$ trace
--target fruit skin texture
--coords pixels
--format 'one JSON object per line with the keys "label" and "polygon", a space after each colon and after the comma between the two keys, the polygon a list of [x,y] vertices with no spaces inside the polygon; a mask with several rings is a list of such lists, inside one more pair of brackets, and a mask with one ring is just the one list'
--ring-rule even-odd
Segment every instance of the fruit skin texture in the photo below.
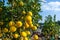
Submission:
{"label": "fruit skin texture", "polygon": [[27,33],[25,32],[21,32],[21,36],[23,37],[26,37],[27,35]]}
{"label": "fruit skin texture", "polygon": [[13,34],[14,39],[15,38],[18,38],[20,36],[17,34]]}
{"label": "fruit skin texture", "polygon": [[30,10],[27,14],[31,16],[32,16],[32,12]]}
{"label": "fruit skin texture", "polygon": [[27,15],[25,19],[27,22],[28,22],[32,21],[32,17],[28,15]]}
{"label": "fruit skin texture", "polygon": [[35,34],[33,38],[36,40],[38,39],[38,35]]}
{"label": "fruit skin texture", "polygon": [[17,21],[16,24],[17,27],[21,27],[22,26],[22,22],[21,21]]}
{"label": "fruit skin texture", "polygon": [[14,21],[10,21],[9,24],[10,27],[15,25]]}
{"label": "fruit skin texture", "polygon": [[24,5],[23,1],[20,1],[19,6],[24,6]]}
{"label": "fruit skin texture", "polygon": [[10,27],[10,32],[14,32],[18,29],[14,26]]}
{"label": "fruit skin texture", "polygon": [[7,33],[5,32],[8,32],[8,30],[9,29],[5,28],[4,27],[3,32]]}

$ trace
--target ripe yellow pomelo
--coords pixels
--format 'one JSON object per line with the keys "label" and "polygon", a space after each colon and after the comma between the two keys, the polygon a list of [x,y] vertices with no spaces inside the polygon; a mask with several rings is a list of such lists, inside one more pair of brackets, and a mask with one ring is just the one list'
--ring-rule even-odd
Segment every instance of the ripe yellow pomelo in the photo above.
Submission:
{"label": "ripe yellow pomelo", "polygon": [[14,26],[10,27],[10,32],[14,32],[18,29]]}
{"label": "ripe yellow pomelo", "polygon": [[25,28],[29,28],[29,24],[26,22],[25,24]]}
{"label": "ripe yellow pomelo", "polygon": [[4,27],[3,32],[7,33],[5,32],[8,32],[8,30],[9,29],[5,28]]}
{"label": "ripe yellow pomelo", "polygon": [[4,23],[5,22],[0,22],[0,25],[3,25]]}
{"label": "ripe yellow pomelo", "polygon": [[14,39],[15,38],[18,38],[20,36],[17,34],[13,34]]}
{"label": "ripe yellow pomelo", "polygon": [[38,40],[38,35],[35,34],[33,38],[37,40]]}
{"label": "ripe yellow pomelo", "polygon": [[21,21],[17,21],[16,24],[17,27],[21,27],[22,26],[22,22]]}
{"label": "ripe yellow pomelo", "polygon": [[37,28],[38,27],[34,26],[33,25],[32,30],[37,30]]}
{"label": "ripe yellow pomelo", "polygon": [[31,34],[30,31],[26,31],[27,35],[30,35]]}
{"label": "ripe yellow pomelo", "polygon": [[28,15],[27,15],[25,19],[27,22],[28,22],[32,21],[32,17]]}
{"label": "ripe yellow pomelo", "polygon": [[0,6],[0,11],[1,13],[2,9]]}
{"label": "ripe yellow pomelo", "polygon": [[19,6],[24,6],[24,5],[23,1],[20,1],[19,4]]}
{"label": "ripe yellow pomelo", "polygon": [[28,37],[24,37],[23,40],[29,40]]}
{"label": "ripe yellow pomelo", "polygon": [[26,12],[24,11],[22,11],[22,14],[26,14]]}
{"label": "ripe yellow pomelo", "polygon": [[14,21],[10,21],[9,24],[10,27],[15,25]]}
{"label": "ripe yellow pomelo", "polygon": [[4,36],[2,35],[4,34],[0,33],[0,37]]}
{"label": "ripe yellow pomelo", "polygon": [[32,12],[30,10],[27,14],[31,16],[32,16]]}
{"label": "ripe yellow pomelo", "polygon": [[25,32],[21,32],[21,36],[23,37],[26,37],[27,35],[27,33]]}

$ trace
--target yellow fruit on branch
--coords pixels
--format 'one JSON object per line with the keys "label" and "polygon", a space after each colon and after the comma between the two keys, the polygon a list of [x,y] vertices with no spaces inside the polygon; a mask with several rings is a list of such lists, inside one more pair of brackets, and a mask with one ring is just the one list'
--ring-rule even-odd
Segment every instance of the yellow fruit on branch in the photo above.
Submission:
{"label": "yellow fruit on branch", "polygon": [[3,25],[4,23],[5,22],[0,22],[0,25]]}
{"label": "yellow fruit on branch", "polygon": [[33,26],[33,24],[30,24],[30,28],[34,27]]}
{"label": "yellow fruit on branch", "polygon": [[0,33],[0,37],[4,36],[2,35],[4,34]]}
{"label": "yellow fruit on branch", "polygon": [[24,31],[26,28],[24,25],[23,27]]}
{"label": "yellow fruit on branch", "polygon": [[23,15],[21,18],[22,19],[24,19]]}
{"label": "yellow fruit on branch", "polygon": [[34,26],[33,25],[32,30],[37,30],[37,28],[38,27]]}
{"label": "yellow fruit on branch", "polygon": [[20,1],[19,4],[19,6],[24,6],[24,5],[23,1]]}
{"label": "yellow fruit on branch", "polygon": [[27,22],[28,22],[32,21],[32,17],[28,15],[27,15],[25,19]]}
{"label": "yellow fruit on branch", "polygon": [[16,2],[13,2],[13,7],[16,7],[17,6]]}
{"label": "yellow fruit on branch", "polygon": [[0,6],[0,11],[1,13],[2,9]]}
{"label": "yellow fruit on branch", "polygon": [[30,40],[26,37],[24,37],[23,40]]}
{"label": "yellow fruit on branch", "polygon": [[33,6],[36,7],[36,4]]}
{"label": "yellow fruit on branch", "polygon": [[17,21],[16,24],[17,27],[21,27],[22,26],[22,22],[21,21]]}
{"label": "yellow fruit on branch", "polygon": [[14,26],[10,27],[10,32],[14,32],[18,29]]}
{"label": "yellow fruit on branch", "polygon": [[7,38],[3,38],[3,40],[9,40],[9,38],[5,37]]}
{"label": "yellow fruit on branch", "polygon": [[23,36],[22,38],[21,36],[19,40],[23,40]]}
{"label": "yellow fruit on branch", "polygon": [[38,38],[38,34],[37,36],[36,34],[32,37],[36,40],[38,40],[39,36]]}
{"label": "yellow fruit on branch", "polygon": [[25,32],[21,32],[21,36],[23,37],[26,37],[27,35],[27,33]]}
{"label": "yellow fruit on branch", "polygon": [[32,21],[27,22],[30,26],[32,23]]}
{"label": "yellow fruit on branch", "polygon": [[32,12],[30,10],[27,14],[31,16],[32,16]]}
{"label": "yellow fruit on branch", "polygon": [[14,39],[15,38],[18,38],[20,36],[17,34],[13,34]]}
{"label": "yellow fruit on branch", "polygon": [[26,31],[27,35],[30,35],[31,34],[30,31]]}
{"label": "yellow fruit on branch", "polygon": [[5,28],[4,27],[3,32],[7,33],[5,32],[8,32],[8,30],[9,29]]}
{"label": "yellow fruit on branch", "polygon": [[37,28],[39,25],[40,24],[36,24]]}
{"label": "yellow fruit on branch", "polygon": [[15,25],[14,21],[10,21],[9,24],[10,28],[12,26],[16,26]]}
{"label": "yellow fruit on branch", "polygon": [[24,26],[26,27],[24,28],[29,28],[29,24],[26,22]]}
{"label": "yellow fruit on branch", "polygon": [[26,14],[26,12],[24,11],[22,11],[22,14]]}

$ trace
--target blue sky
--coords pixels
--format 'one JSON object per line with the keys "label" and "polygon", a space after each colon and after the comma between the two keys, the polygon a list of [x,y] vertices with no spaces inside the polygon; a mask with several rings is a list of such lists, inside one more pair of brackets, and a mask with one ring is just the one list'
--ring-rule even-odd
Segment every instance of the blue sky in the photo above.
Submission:
{"label": "blue sky", "polygon": [[42,22],[44,22],[45,16],[52,15],[52,18],[56,13],[56,21],[60,20],[60,0],[42,0],[46,3],[42,3],[42,4],[41,8],[43,12],[39,13],[42,15],[42,20],[43,18]]}

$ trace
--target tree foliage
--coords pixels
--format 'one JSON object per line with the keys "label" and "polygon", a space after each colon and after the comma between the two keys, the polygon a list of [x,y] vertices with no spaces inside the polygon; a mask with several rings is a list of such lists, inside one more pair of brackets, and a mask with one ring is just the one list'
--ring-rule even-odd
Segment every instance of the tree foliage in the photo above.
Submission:
{"label": "tree foliage", "polygon": [[[30,38],[31,35],[30,35],[26,37],[26,33],[25,33],[27,30],[27,33],[30,33],[31,30],[33,33],[33,30],[37,30],[38,22],[40,19],[41,21],[41,15],[39,13],[41,10],[41,5],[40,0],[7,0],[7,3],[6,0],[0,0],[0,37],[3,39],[8,39],[8,38],[12,40],[14,39],[15,40],[15,39],[18,40],[20,39],[21,40],[21,36],[24,40]],[[7,4],[5,4],[6,1]]]}
{"label": "tree foliage", "polygon": [[[54,15],[54,19],[51,15],[48,15],[46,18],[45,22],[44,23],[43,31],[44,35],[54,35],[58,33],[58,24],[56,22],[56,15]],[[57,29],[57,30],[56,31],[56,29]]]}

